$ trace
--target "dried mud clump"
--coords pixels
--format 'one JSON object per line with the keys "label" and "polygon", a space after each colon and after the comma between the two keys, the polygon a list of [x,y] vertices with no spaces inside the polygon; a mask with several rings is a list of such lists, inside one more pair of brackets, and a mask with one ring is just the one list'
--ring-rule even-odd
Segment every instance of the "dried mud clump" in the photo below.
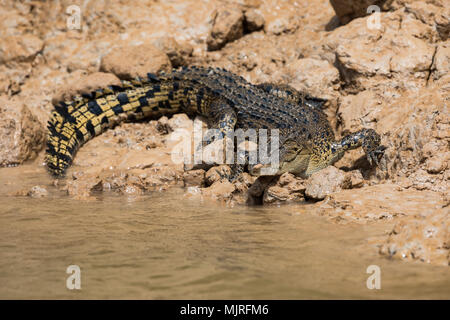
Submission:
{"label": "dried mud clump", "polygon": [[303,180],[297,178],[291,174],[285,173],[274,183],[273,183],[264,191],[263,200],[263,204],[277,204],[289,202],[305,202],[305,194],[306,188]]}
{"label": "dried mud clump", "polygon": [[105,88],[105,86],[116,85],[120,85],[121,83],[119,79],[115,75],[111,73],[97,72],[89,74],[83,71],[75,71],[70,78],[66,79],[64,84],[60,86],[55,94],[53,95],[52,102],[55,105],[62,101],[71,101],[72,98],[76,96],[80,96],[84,94],[89,94],[94,91],[98,89]]}
{"label": "dried mud clump", "polygon": [[213,26],[210,34],[207,39],[208,50],[216,50],[220,49],[227,43],[240,38],[243,34],[244,30],[244,14],[239,8],[233,7],[221,9],[215,13],[213,20]]}
{"label": "dried mud clump", "polygon": [[172,68],[170,60],[166,53],[151,44],[130,47],[129,45],[115,49],[103,57],[100,68],[101,71],[114,74],[120,78],[133,79],[139,76],[144,78],[148,73],[152,73],[156,74],[162,71],[169,72]]}
{"label": "dried mud clump", "polygon": [[48,196],[49,194],[48,190],[47,190],[46,186],[40,185],[36,185],[30,188],[23,189],[19,191],[12,193],[12,195],[17,196],[27,196],[33,198],[43,198]]}
{"label": "dried mud clump", "polygon": [[184,186],[186,187],[190,187],[194,186],[199,187],[203,187],[205,182],[205,170],[201,169],[197,169],[199,170],[193,170],[187,171],[183,173]]}
{"label": "dried mud clump", "polygon": [[0,98],[0,166],[8,166],[20,164],[27,160],[35,158],[43,146],[45,132],[41,124],[25,105],[20,102],[15,102]]}
{"label": "dried mud clump", "polygon": [[337,192],[349,185],[349,177],[346,176],[344,172],[340,170],[333,166],[331,166],[313,174],[309,180],[306,186],[305,194],[310,198],[320,200],[324,199],[327,195],[332,193]]}

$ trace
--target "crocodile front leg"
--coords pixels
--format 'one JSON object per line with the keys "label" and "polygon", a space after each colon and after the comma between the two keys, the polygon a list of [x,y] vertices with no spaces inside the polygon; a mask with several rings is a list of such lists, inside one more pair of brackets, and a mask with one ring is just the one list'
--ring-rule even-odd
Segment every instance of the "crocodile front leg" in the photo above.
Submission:
{"label": "crocodile front leg", "polygon": [[379,165],[379,161],[383,155],[386,148],[387,147],[380,145],[381,139],[374,129],[363,129],[359,131],[348,135],[341,139],[340,141],[332,143],[331,150],[333,155],[332,160],[330,164],[334,163],[340,159],[341,159],[345,152],[345,151],[355,149],[362,146],[362,147],[371,166],[374,161],[376,165]]}

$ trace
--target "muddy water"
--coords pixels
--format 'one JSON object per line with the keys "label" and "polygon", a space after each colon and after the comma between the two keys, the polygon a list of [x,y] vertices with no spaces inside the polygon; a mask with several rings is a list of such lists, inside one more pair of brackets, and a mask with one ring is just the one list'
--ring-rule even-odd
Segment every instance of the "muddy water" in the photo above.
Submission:
{"label": "muddy water", "polygon": [[[157,192],[138,198],[104,195],[93,201],[79,201],[57,193],[49,185],[50,197],[37,199],[7,195],[20,187],[51,182],[40,169],[0,169],[0,298],[135,298],[139,299],[250,298],[322,299],[335,298],[450,298],[450,268],[390,260],[378,255],[377,248],[369,244],[367,240],[388,230],[388,225],[337,225],[310,213],[307,206],[264,207],[237,207],[231,208],[208,202],[200,203],[196,200],[183,198],[183,190],[175,189],[161,193]],[[77,264],[81,270],[81,291],[66,289],[66,267]],[[369,290],[366,286],[368,265],[378,265],[381,269],[381,290]]]}

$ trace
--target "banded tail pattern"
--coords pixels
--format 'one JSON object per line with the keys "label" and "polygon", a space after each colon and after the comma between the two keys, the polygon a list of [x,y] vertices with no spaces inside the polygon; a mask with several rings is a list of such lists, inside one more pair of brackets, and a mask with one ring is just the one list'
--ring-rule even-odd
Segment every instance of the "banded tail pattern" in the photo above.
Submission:
{"label": "banded tail pattern", "polygon": [[171,114],[188,104],[186,92],[181,89],[178,79],[159,77],[149,73],[146,79],[139,78],[132,81],[122,81],[122,86],[111,86],[76,98],[71,102],[61,102],[55,108],[48,123],[47,147],[45,161],[49,171],[55,176],[62,176],[71,164],[77,150],[90,139],[121,122],[138,120],[146,118],[156,118],[164,114]]}

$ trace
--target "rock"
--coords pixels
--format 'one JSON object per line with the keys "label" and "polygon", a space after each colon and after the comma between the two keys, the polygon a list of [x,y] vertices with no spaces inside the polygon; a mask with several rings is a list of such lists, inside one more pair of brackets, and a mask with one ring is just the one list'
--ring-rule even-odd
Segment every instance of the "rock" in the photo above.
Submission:
{"label": "rock", "polygon": [[441,173],[443,171],[448,167],[449,159],[450,161],[450,152],[446,152],[445,154],[441,155],[437,155],[427,160],[425,166],[426,164],[426,169],[428,173],[435,174]]}
{"label": "rock", "polygon": [[82,71],[75,71],[72,76],[66,82],[55,94],[52,99],[53,106],[57,104],[62,101],[71,101],[73,97],[77,96],[84,94],[89,94],[94,91],[98,89],[105,88],[111,85],[116,85],[120,86],[121,84],[120,80],[113,74],[109,73],[97,72],[90,74],[89,75]]}
{"label": "rock", "polygon": [[8,100],[0,97],[0,166],[7,166],[20,164],[27,160],[35,158],[44,145],[45,133],[41,124],[25,105],[19,102]]}
{"label": "rock", "polygon": [[34,186],[28,191],[27,195],[33,198],[40,198],[48,196],[48,192],[46,188],[42,186],[36,185],[38,186]]}
{"label": "rock", "polygon": [[364,183],[364,179],[360,171],[358,170],[352,170],[346,174],[346,182],[347,180],[349,184],[345,186],[344,184],[343,188],[345,189],[358,188],[362,187]]}
{"label": "rock", "polygon": [[102,58],[100,69],[101,71],[114,74],[120,78],[133,79],[138,76],[142,77],[146,77],[148,72],[156,74],[162,71],[169,72],[172,68],[168,55],[151,44],[142,44],[144,45],[132,46],[127,46],[116,48]]}
{"label": "rock", "polygon": [[423,161],[436,155],[440,152],[440,147],[439,143],[436,142],[438,141],[433,140],[428,142],[423,146],[422,150],[422,154],[423,158],[420,160]]}
{"label": "rock", "polygon": [[205,170],[199,169],[198,170],[194,170],[188,171],[183,173],[184,185],[186,187],[193,187],[191,186],[201,187],[204,185],[205,179]]}
{"label": "rock", "polygon": [[233,41],[242,37],[243,33],[243,25],[244,17],[243,12],[239,8],[233,7],[228,8],[220,9],[215,15],[213,22],[213,26],[207,40],[207,45],[209,51],[217,50],[223,47],[227,43]]}
{"label": "rock", "polygon": [[437,47],[432,67],[432,76],[434,80],[438,80],[446,75],[450,74],[450,39],[445,42],[441,42]]}
{"label": "rock", "polygon": [[20,35],[22,34],[21,30],[30,30],[32,27],[30,19],[25,15],[15,8],[8,7],[2,6],[0,13],[0,38],[5,38],[8,36]]}
{"label": "rock", "polygon": [[163,37],[155,40],[152,43],[155,47],[164,52],[165,52],[174,68],[187,65],[187,59],[191,56],[193,51],[193,47],[187,43],[183,43],[181,46],[173,37]]}
{"label": "rock", "polygon": [[342,171],[333,166],[330,166],[315,173],[307,180],[306,185],[305,195],[310,198],[316,200],[321,200],[325,198],[329,194],[337,192],[343,189],[343,187],[348,186],[349,177]]}
{"label": "rock", "polygon": [[249,196],[249,197],[254,198],[257,202],[257,198],[261,198],[266,188],[273,184],[275,178],[271,176],[259,176],[255,181],[248,190]]}
{"label": "rock", "polygon": [[285,173],[279,177],[265,176],[258,177],[248,189],[248,195],[247,204],[278,204],[292,202],[304,202],[305,187],[302,180],[289,173]]}
{"label": "rock", "polygon": [[199,187],[195,187],[196,186],[192,187],[187,187],[187,188],[184,194],[185,197],[196,197],[201,196],[201,189]]}
{"label": "rock", "polygon": [[193,130],[193,121],[185,114],[175,114],[167,121],[167,125],[169,129],[169,130],[174,131],[177,129],[185,129],[191,131]]}
{"label": "rock", "polygon": [[[277,35],[282,36],[291,34],[294,35],[298,31],[300,32],[294,36],[289,40],[293,41],[297,38],[299,42],[308,45],[312,42],[306,44],[304,38],[301,34],[306,31],[311,31],[317,35],[323,31],[326,25],[332,18],[334,14],[331,6],[327,1],[305,2],[296,2],[280,0],[263,1],[259,8],[265,21],[264,28],[265,33],[269,36]],[[280,50],[289,49],[290,45],[283,47],[276,47]],[[312,40],[314,37],[306,37]]]}
{"label": "rock", "polygon": [[434,52],[434,48],[422,40],[408,35],[396,36],[389,40],[381,40],[376,43],[365,43],[363,44],[358,41],[343,44],[338,47],[336,53],[337,62],[346,83],[356,85],[360,90],[369,83],[368,78],[375,77],[389,78],[392,76],[403,76],[406,80],[398,79],[398,81],[406,82],[407,79],[412,83],[421,85],[425,85],[427,80]]}
{"label": "rock", "polygon": [[404,17],[403,18],[399,27],[404,30],[408,30],[408,34],[420,39],[425,40],[430,43],[434,43],[439,38],[438,34],[435,29],[430,26],[419,20],[413,15],[409,14]]}
{"label": "rock", "polygon": [[278,180],[278,184],[283,187],[292,183],[296,182],[297,180],[293,174],[287,173],[285,173],[281,175]]}
{"label": "rock", "polygon": [[221,176],[227,176],[231,174],[231,170],[229,166],[225,165],[220,165],[211,168],[207,171],[205,176],[206,182],[207,185],[211,185],[216,182],[220,180],[221,180]]}
{"label": "rock", "polygon": [[421,1],[411,1],[404,4],[405,12],[413,14],[415,18],[429,25],[439,33],[440,38],[444,41],[448,39],[450,32],[450,10],[449,6],[444,3],[440,4],[436,1],[433,3],[429,3]]}
{"label": "rock", "polygon": [[279,17],[281,18],[272,19],[268,21],[265,25],[265,30],[267,33],[271,33],[277,35],[279,35],[285,32],[289,32],[290,31],[294,28],[290,21],[287,17]]}
{"label": "rock", "polygon": [[[62,65],[64,66],[63,70],[67,72],[72,72],[78,70],[85,70],[89,72],[98,72],[100,67],[101,57],[107,54],[112,43],[116,45],[118,39],[110,34],[102,36],[96,39],[89,40],[81,38],[69,32],[68,34],[64,33],[54,35],[46,39],[43,54],[49,66],[55,69]],[[108,43],[108,47],[104,45]]]}
{"label": "rock", "polygon": [[304,180],[300,178],[295,177],[293,174],[287,173],[283,173],[278,180],[277,184],[282,187],[287,189],[289,192],[291,196],[291,200],[295,198],[303,198],[306,188],[304,184]]}
{"label": "rock", "polygon": [[286,202],[289,198],[289,191],[286,189],[279,186],[271,186],[266,190],[264,194],[263,203]]}
{"label": "rock", "polygon": [[0,40],[0,64],[8,63],[13,62],[29,62],[33,61],[37,54],[43,50],[44,46],[44,42],[40,39],[33,35],[27,34],[28,35],[1,37]]}
{"label": "rock", "polygon": [[232,194],[235,190],[236,189],[234,185],[230,182],[227,180],[221,180],[215,182],[209,187],[202,189],[202,193],[203,195],[213,199],[222,200],[230,200],[232,196]]}
{"label": "rock", "polygon": [[9,95],[17,94],[21,91],[21,87],[30,76],[33,65],[42,60],[42,52],[44,48],[44,42],[35,36],[30,34],[26,34],[22,35],[13,35],[4,37],[0,37],[0,95],[6,93]]}
{"label": "rock", "polygon": [[369,6],[374,5],[379,6],[377,7],[386,9],[386,3],[389,4],[393,0],[358,0],[354,1],[350,0],[330,0],[330,2],[339,19],[342,24],[345,24],[354,19],[360,17],[366,16]]}
{"label": "rock", "polygon": [[234,183],[237,192],[241,193],[243,197],[247,198],[247,192],[249,187],[253,184],[256,179],[256,177],[252,176],[246,172],[243,172]]}
{"label": "rock", "polygon": [[139,196],[143,194],[144,194],[144,190],[140,187],[138,185],[132,184],[127,184],[120,190],[122,194],[125,194],[131,196]]}
{"label": "rock", "polygon": [[306,188],[303,183],[303,180],[295,177],[289,173],[285,173],[275,182],[270,183],[273,184],[264,190],[263,201],[264,204],[279,204],[289,202],[302,202],[305,200],[304,196]]}
{"label": "rock", "polygon": [[156,187],[167,186],[183,186],[183,174],[180,168],[167,165],[162,166],[149,168],[144,170],[143,172],[137,171],[139,175],[141,181],[142,179],[143,189],[148,190],[152,190]]}
{"label": "rock", "polygon": [[[376,56],[375,46],[366,44],[364,45],[358,42],[352,42],[354,43],[343,44],[338,47],[336,51],[336,57],[346,81],[351,83],[352,78],[356,76],[361,76],[366,77],[377,74],[387,76],[390,71],[389,64],[393,54],[386,55],[385,53]],[[363,50],[362,50],[356,46],[363,46]]]}
{"label": "rock", "polygon": [[302,59],[299,59],[287,65],[286,64],[287,75],[290,79],[289,84],[296,89],[300,91],[306,92],[312,96],[327,99],[337,99],[337,95],[334,90],[338,89],[339,87],[340,78],[339,71],[326,60],[320,60],[309,58]]}
{"label": "rock", "polygon": [[66,186],[62,187],[67,193],[67,194],[77,199],[89,199],[96,193],[103,191],[103,182],[98,176],[92,175],[84,175],[79,178],[75,180],[67,181]]}
{"label": "rock", "polygon": [[390,68],[391,72],[404,74],[406,73],[411,74],[415,74],[418,72],[426,71],[428,76],[428,74],[435,50],[433,46],[428,45],[425,41],[416,38],[412,36],[405,36],[401,37],[394,37],[390,45],[394,47],[394,54],[390,62]]}
{"label": "rock", "polygon": [[367,29],[367,17],[354,20],[338,29],[328,35],[326,49],[332,51],[327,55],[327,59],[334,62],[346,84],[347,91],[362,91],[367,88],[382,87],[388,88],[394,86],[406,88],[412,88],[425,86],[428,80],[435,50],[435,46],[431,43],[435,37],[431,28],[420,21],[412,20],[403,16],[400,12],[381,13],[382,23],[382,29]]}
{"label": "rock", "polygon": [[244,21],[246,29],[250,32],[256,31],[262,29],[264,25],[265,21],[263,16],[260,10],[256,9],[250,9],[245,12],[244,18],[245,16],[245,21]]}
{"label": "rock", "polygon": [[[412,187],[418,190],[431,190],[435,186],[437,181],[436,177],[428,175],[426,170],[422,169],[419,169],[413,173],[408,177],[411,183],[411,187]],[[432,172],[431,169],[430,172]]]}

